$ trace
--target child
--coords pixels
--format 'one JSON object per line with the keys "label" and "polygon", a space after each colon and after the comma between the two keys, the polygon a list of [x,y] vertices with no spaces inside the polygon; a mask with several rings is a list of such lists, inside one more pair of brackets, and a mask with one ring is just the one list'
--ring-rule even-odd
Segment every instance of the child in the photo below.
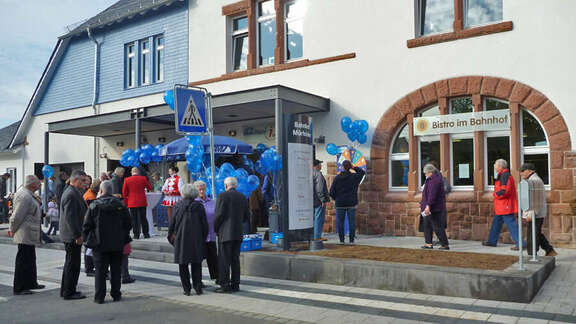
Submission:
{"label": "child", "polygon": [[48,230],[47,235],[51,235],[50,234],[53,228],[54,230],[52,235],[56,235],[56,234],[59,229],[59,211],[56,207],[56,203],[52,201],[48,203],[48,210],[46,216],[48,219],[50,223],[49,229]]}

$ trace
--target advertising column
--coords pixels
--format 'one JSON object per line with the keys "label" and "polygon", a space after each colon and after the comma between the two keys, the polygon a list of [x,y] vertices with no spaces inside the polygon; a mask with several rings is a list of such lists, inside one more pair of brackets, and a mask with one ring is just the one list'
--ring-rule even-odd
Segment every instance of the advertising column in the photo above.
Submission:
{"label": "advertising column", "polygon": [[314,213],[313,204],[313,175],[312,171],[313,157],[313,147],[311,144],[311,117],[304,115],[288,115],[286,119],[286,144],[287,179],[288,225],[288,233],[285,233],[285,239],[292,241],[306,241],[311,239],[313,232],[313,217]]}

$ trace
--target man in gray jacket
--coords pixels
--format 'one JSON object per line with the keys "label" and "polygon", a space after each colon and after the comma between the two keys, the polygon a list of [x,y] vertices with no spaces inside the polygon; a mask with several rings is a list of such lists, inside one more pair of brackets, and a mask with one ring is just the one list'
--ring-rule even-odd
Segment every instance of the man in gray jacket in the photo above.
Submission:
{"label": "man in gray jacket", "polygon": [[321,172],[322,166],[323,161],[315,159],[313,163],[313,192],[314,204],[313,202],[314,210],[314,240],[320,240],[325,241],[326,239],[322,237],[322,235],[325,218],[326,205],[330,201],[329,194],[325,178]]}
{"label": "man in gray jacket", "polygon": [[557,253],[542,232],[542,226],[547,213],[546,193],[543,181],[535,172],[535,166],[530,163],[524,163],[520,168],[520,176],[529,183],[530,210],[524,211],[523,216],[527,223],[527,250],[529,255],[532,255],[532,249],[533,245],[532,240],[532,221],[535,221],[535,228],[536,254],[541,246],[546,253],[546,256],[556,256]]}
{"label": "man in gray jacket", "polygon": [[13,237],[15,243],[18,244],[18,251],[16,256],[14,277],[13,292],[16,295],[25,295],[32,294],[31,290],[44,288],[46,286],[38,284],[37,279],[35,245],[41,244],[41,212],[40,197],[34,194],[41,186],[40,180],[35,175],[30,175],[26,177],[24,187],[17,191],[14,197],[14,209],[10,221],[9,235]]}
{"label": "man in gray jacket", "polygon": [[83,241],[82,234],[82,227],[85,214],[86,214],[87,206],[82,196],[81,192],[86,189],[86,175],[83,171],[75,170],[70,177],[70,184],[65,190],[61,198],[60,213],[60,236],[62,241],[65,245],[66,257],[63,272],[60,295],[66,300],[79,299],[85,298],[84,295],[76,290],[81,266],[81,250]]}

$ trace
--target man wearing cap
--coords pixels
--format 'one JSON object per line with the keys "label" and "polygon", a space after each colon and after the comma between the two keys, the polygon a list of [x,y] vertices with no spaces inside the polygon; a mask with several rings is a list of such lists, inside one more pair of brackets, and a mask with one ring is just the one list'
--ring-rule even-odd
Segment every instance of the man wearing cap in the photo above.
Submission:
{"label": "man wearing cap", "polygon": [[320,240],[324,241],[327,239],[322,237],[322,235],[325,218],[326,205],[330,201],[329,194],[327,187],[326,181],[321,171],[323,161],[315,159],[313,163],[313,187],[314,209],[314,240]]}
{"label": "man wearing cap", "polygon": [[557,253],[548,241],[542,232],[542,227],[547,211],[546,197],[544,184],[542,180],[535,171],[535,166],[531,163],[524,163],[520,168],[520,176],[529,183],[529,191],[530,209],[523,212],[523,217],[527,223],[527,250],[529,255],[532,255],[532,249],[533,245],[532,240],[532,221],[535,221],[535,228],[536,254],[541,246],[546,253],[546,256],[556,256]]}

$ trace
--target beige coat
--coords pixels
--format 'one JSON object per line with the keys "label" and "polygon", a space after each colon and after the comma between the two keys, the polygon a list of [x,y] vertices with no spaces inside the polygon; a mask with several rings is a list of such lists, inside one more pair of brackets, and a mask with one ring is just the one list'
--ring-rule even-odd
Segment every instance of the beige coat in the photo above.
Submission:
{"label": "beige coat", "polygon": [[41,244],[41,207],[39,199],[36,195],[24,187],[17,191],[14,197],[14,207],[12,215],[10,218],[10,230],[13,234],[14,242],[18,244],[35,245]]}

